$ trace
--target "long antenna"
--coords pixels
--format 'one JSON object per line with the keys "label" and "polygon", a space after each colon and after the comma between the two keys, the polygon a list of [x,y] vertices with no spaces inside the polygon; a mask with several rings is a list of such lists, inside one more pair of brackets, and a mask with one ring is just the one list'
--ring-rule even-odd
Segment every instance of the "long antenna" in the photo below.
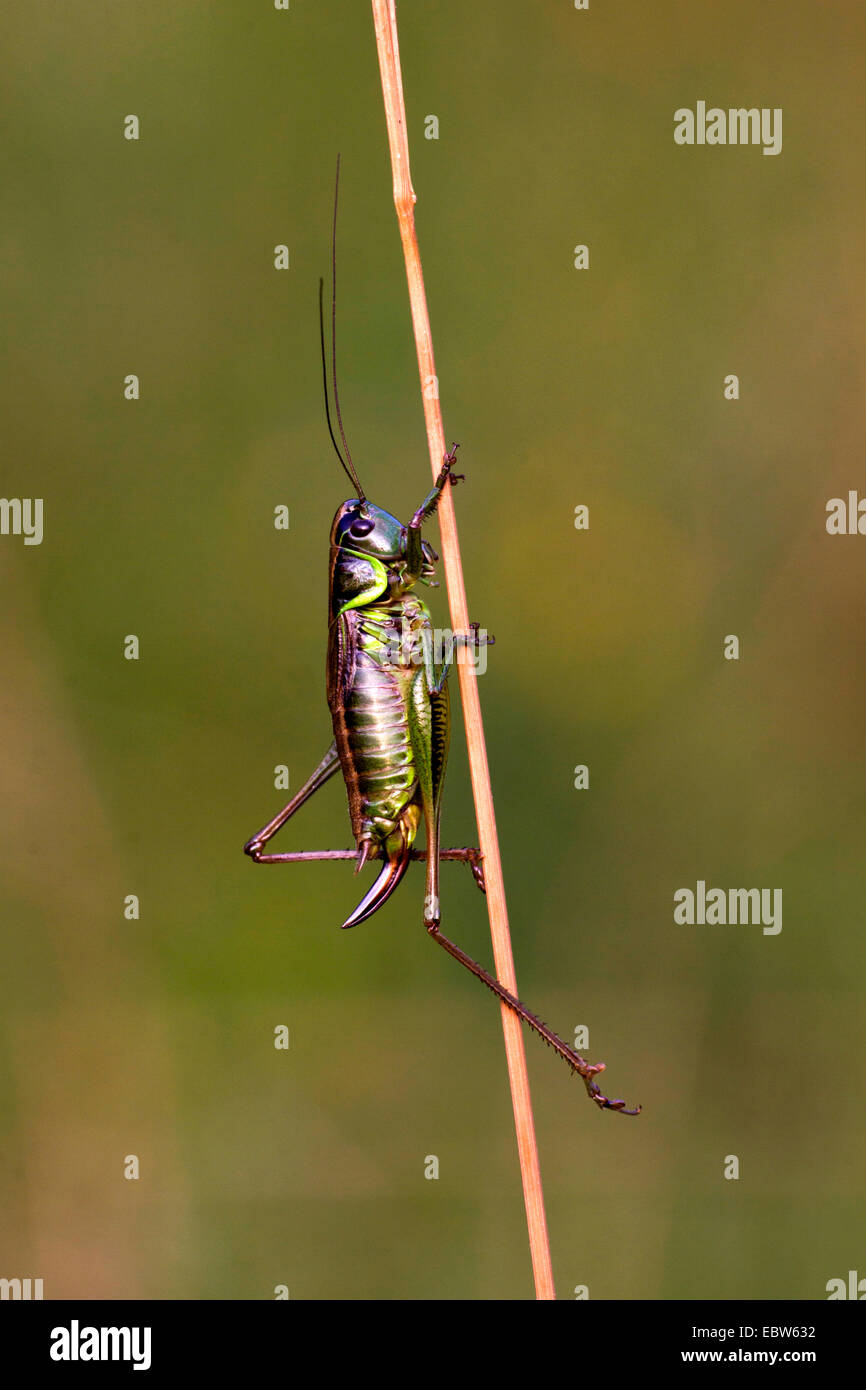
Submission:
{"label": "long antenna", "polygon": [[333,446],[340,463],[352,483],[357,485],[357,479],[348,469],[336,440],[332,425],[329,404],[329,396],[323,310],[323,279],[319,278],[319,307],[320,337],[324,395],[327,425]]}
{"label": "long antenna", "polygon": [[348,464],[343,465],[357,489],[359,500],[363,503],[366,499],[353,464],[342,421],[338,394],[336,364],[336,239],[340,162],[340,156],[338,153],[336,168],[334,205],[332,233],[332,317],[331,325],[332,347],[332,371],[334,400],[339,429]]}

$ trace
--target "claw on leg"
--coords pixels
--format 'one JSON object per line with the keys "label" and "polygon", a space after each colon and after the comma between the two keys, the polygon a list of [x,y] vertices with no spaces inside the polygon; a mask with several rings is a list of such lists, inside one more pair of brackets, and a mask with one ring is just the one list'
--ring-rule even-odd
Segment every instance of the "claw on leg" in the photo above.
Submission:
{"label": "claw on leg", "polygon": [[465,481],[465,475],[457,474],[452,471],[457,461],[457,450],[460,446],[459,443],[452,443],[451,450],[444,456],[442,468],[437,483],[444,485],[447,478],[453,487],[460,481]]}
{"label": "claw on leg", "polygon": [[469,625],[471,636],[465,639],[466,645],[471,645],[477,647],[483,645],[495,645],[495,637],[485,631],[482,634],[479,622],[470,622]]}
{"label": "claw on leg", "polygon": [[483,857],[480,851],[471,850],[470,855],[468,860],[476,883],[480,890],[486,895],[486,883],[482,861]]}
{"label": "claw on leg", "polygon": [[635,1116],[640,1114],[642,1109],[640,1105],[634,1108],[627,1108],[624,1099],[609,1100],[601,1091],[596,1082],[592,1082],[586,1085],[589,1096],[598,1104],[601,1109],[609,1109],[625,1115]]}

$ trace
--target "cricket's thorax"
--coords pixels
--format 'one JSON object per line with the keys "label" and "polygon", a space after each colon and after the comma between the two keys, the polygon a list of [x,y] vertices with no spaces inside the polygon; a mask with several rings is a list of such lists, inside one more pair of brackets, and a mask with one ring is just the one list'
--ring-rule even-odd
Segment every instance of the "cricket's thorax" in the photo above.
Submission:
{"label": "cricket's thorax", "polygon": [[[334,729],[344,768],[351,767],[352,775],[346,778],[353,832],[357,842],[368,836],[379,843],[391,834],[407,807],[417,799],[418,780],[412,752],[408,710],[413,682],[425,679],[420,644],[420,631],[431,626],[427,606],[410,594],[358,608],[346,616],[354,629],[355,647],[354,675],[341,712],[334,711]],[[409,816],[412,837],[418,817]]]}

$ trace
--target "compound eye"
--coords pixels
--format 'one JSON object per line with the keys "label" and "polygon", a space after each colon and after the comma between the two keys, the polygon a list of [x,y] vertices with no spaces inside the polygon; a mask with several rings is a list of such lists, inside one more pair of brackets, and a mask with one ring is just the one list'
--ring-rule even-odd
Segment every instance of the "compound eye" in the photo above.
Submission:
{"label": "compound eye", "polygon": [[375,522],[368,518],[359,518],[352,522],[350,529],[351,535],[356,538],[361,538],[367,536],[374,528]]}

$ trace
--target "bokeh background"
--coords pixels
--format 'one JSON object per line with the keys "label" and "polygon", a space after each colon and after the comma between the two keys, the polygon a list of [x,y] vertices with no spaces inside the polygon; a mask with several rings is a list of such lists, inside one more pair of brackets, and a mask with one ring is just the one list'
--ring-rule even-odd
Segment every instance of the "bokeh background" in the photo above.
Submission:
{"label": "bokeh background", "polygon": [[[254,869],[241,845],[283,803],[272,770],[284,762],[297,789],[330,742],[325,686],[327,528],[346,491],[322,418],[316,280],[327,269],[334,156],[343,152],[338,329],[342,403],[354,455],[371,497],[406,518],[430,482],[369,6],[359,3],[89,3],[4,7],[2,26],[3,495],[45,498],[44,544],[0,536],[2,969],[0,1275],[44,1278],[46,1297],[264,1299],[283,1283],[294,1298],[526,1298],[532,1287],[498,1009],[488,994],[424,937],[420,868],[375,918],[350,934],[336,929],[359,895],[348,865]],[[471,611],[498,639],[481,683],[521,995],[567,1037],[583,1023],[613,1093],[645,1105],[639,1121],[599,1114],[551,1052],[526,1038],[559,1296],[613,1298],[825,1298],[826,1280],[863,1267],[864,683],[864,539],[825,534],[825,503],[864,482],[863,120],[866,13],[857,1],[606,4],[419,1],[398,8],[418,219],[448,438],[460,439],[467,482],[456,495]],[[784,108],[784,152],[674,146],[673,110],[697,103]],[[784,930],[676,926],[672,894],[700,879],[722,887],[782,887]],[[484,904],[462,867],[444,867],[444,926],[472,954],[491,959]],[[344,793],[334,781],[286,832],[283,848],[349,844]],[[446,843],[475,838],[459,718],[444,809]],[[740,636],[740,662],[722,659],[727,633]],[[586,242],[591,269],[573,270],[572,247]],[[127,633],[140,636],[140,661],[122,659]],[[722,399],[729,372],[740,375],[741,400]],[[140,375],[141,400],[124,400],[126,374]],[[275,244],[290,246],[290,270],[273,269]],[[574,531],[576,504],[590,506],[590,531]],[[141,120],[138,143],[122,138],[127,113]],[[577,763],[590,766],[590,790],[573,789]],[[139,1155],[141,1180],[123,1180],[128,1153]],[[722,1177],[727,1154],[740,1157],[740,1181]],[[291,507],[288,533],[272,526],[279,503]],[[274,1050],[276,1025],[290,1027],[290,1051]],[[130,893],[140,895],[141,920],[123,918]],[[439,141],[423,138],[426,115],[439,116]],[[439,1156],[440,1180],[424,1180],[427,1154]]]}

